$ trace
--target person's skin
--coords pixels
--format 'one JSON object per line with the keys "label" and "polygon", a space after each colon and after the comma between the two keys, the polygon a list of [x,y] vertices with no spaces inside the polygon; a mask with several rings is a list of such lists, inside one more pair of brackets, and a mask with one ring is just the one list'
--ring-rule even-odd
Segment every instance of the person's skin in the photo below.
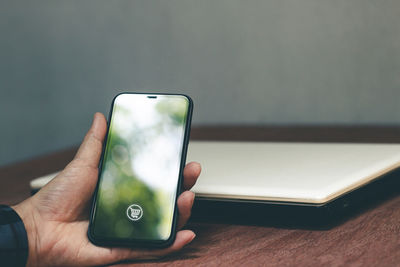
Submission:
{"label": "person's skin", "polygon": [[[99,247],[92,244],[87,238],[88,220],[92,195],[95,189],[98,177],[98,166],[102,150],[102,146],[106,131],[106,119],[102,114],[96,112],[92,125],[78,151],[75,157],[59,175],[32,197],[13,207],[23,220],[28,235],[29,251],[27,266],[83,266],[106,265],[128,260],[155,258],[160,257],[179,250],[193,240],[195,234],[189,230],[181,230],[177,232],[176,240],[170,247],[163,249],[111,248]],[[184,172],[183,192],[179,197],[177,201],[179,213],[178,228],[182,228],[190,217],[192,205],[194,200],[194,193],[188,191],[195,183],[202,169],[198,163],[193,162],[186,165]]]}

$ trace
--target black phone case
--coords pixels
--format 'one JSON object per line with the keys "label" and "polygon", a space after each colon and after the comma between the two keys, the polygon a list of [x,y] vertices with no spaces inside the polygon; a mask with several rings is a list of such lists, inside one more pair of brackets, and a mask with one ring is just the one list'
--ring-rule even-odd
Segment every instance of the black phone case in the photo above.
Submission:
{"label": "black phone case", "polygon": [[127,239],[106,239],[98,237],[92,232],[92,227],[96,205],[96,198],[98,191],[99,183],[99,179],[98,179],[95,191],[93,196],[88,230],[87,235],[89,240],[94,244],[100,246],[136,247],[164,248],[170,246],[175,240],[176,235],[177,213],[177,201],[179,194],[180,196],[183,180],[183,170],[185,166],[190,133],[193,108],[193,100],[188,96],[184,94],[154,93],[123,92],[118,94],[113,98],[107,122],[107,130],[103,145],[101,158],[99,165],[99,172],[98,177],[100,177],[107,140],[108,136],[109,128],[115,100],[120,94],[130,94],[161,95],[177,95],[186,97],[188,99],[189,103],[187,115],[187,119],[182,150],[182,155],[180,165],[179,176],[177,186],[177,194],[175,199],[174,212],[171,233],[170,237],[166,240],[157,240]]}

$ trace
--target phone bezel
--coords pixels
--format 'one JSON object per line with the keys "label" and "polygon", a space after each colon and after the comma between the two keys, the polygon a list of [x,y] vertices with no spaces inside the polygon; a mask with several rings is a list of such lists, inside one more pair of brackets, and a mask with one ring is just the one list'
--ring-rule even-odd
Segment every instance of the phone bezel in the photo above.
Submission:
{"label": "phone bezel", "polygon": [[[123,92],[116,95],[112,100],[107,122],[107,129],[103,144],[101,156],[98,169],[99,170],[96,188],[92,198],[92,202],[88,229],[87,234],[88,238],[93,244],[101,246],[139,247],[148,247],[161,248],[170,246],[174,241],[176,236],[177,216],[177,200],[181,192],[183,180],[183,170],[185,166],[190,133],[193,108],[193,101],[189,96],[184,94],[162,93],[149,93],[127,92]],[[106,238],[94,235],[93,226],[96,207],[96,202],[102,167],[104,155],[108,138],[109,129],[114,107],[115,99],[119,96],[124,94],[132,94],[154,96],[184,96],[188,101],[188,109],[186,117],[186,122],[182,150],[182,154],[180,162],[179,174],[175,199],[173,217],[170,235],[168,239],[164,240],[127,239],[117,238]]]}

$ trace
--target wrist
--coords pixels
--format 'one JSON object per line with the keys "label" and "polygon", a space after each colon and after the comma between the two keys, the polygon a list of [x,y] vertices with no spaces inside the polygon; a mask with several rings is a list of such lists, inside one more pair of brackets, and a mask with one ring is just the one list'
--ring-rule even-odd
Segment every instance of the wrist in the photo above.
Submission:
{"label": "wrist", "polygon": [[19,216],[24,224],[27,235],[28,241],[28,257],[27,261],[26,266],[37,266],[38,261],[37,248],[36,244],[38,243],[36,222],[34,216],[34,209],[30,206],[29,200],[25,200],[17,205],[13,206],[12,207]]}

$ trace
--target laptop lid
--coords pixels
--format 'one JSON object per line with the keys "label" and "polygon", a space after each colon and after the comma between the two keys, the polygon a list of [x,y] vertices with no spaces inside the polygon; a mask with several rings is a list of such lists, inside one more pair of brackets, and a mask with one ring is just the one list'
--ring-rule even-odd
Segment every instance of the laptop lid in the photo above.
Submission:
{"label": "laptop lid", "polygon": [[325,143],[286,143],[192,141],[190,141],[187,161],[199,161],[202,165],[202,175],[193,189],[198,198],[225,200],[243,200],[280,202],[298,204],[322,205],[373,181],[394,170],[400,166],[400,144],[359,144]]}

